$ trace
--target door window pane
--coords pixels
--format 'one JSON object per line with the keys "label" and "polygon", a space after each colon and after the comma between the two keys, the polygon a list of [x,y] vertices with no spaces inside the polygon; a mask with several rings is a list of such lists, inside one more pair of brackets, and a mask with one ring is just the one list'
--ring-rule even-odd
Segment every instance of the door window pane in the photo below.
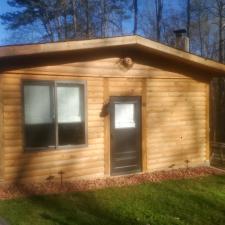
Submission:
{"label": "door window pane", "polygon": [[85,144],[85,132],[84,109],[84,90],[83,85],[69,85],[59,84],[57,87],[57,103],[58,125],[58,139],[59,145],[76,145]]}
{"label": "door window pane", "polygon": [[121,104],[115,104],[115,128],[119,129],[122,128],[135,128],[136,126],[134,119],[134,104],[129,103],[123,104],[119,103]]}
{"label": "door window pane", "polygon": [[51,86],[45,85],[24,85],[24,107],[25,127],[26,143],[26,147],[40,147],[53,146],[55,142],[54,139],[54,123],[52,109],[52,91]]}

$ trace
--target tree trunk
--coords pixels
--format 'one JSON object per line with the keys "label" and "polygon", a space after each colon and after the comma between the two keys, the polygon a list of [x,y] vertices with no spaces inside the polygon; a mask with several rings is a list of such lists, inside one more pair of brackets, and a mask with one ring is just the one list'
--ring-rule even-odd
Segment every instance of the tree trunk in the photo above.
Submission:
{"label": "tree trunk", "polygon": [[198,28],[199,34],[200,48],[201,56],[203,56],[203,45],[204,39],[202,33],[202,27],[201,20],[201,16],[199,13],[198,18]]}
{"label": "tree trunk", "polygon": [[51,21],[50,20],[47,12],[43,14],[41,20],[48,35],[51,42],[54,42],[54,32],[51,25]]}
{"label": "tree trunk", "polygon": [[66,12],[63,17],[64,17],[64,34],[66,41],[68,38],[68,30],[67,17]]}
{"label": "tree trunk", "polygon": [[138,20],[138,0],[133,0],[133,4],[134,14],[134,25],[133,34],[136,35],[137,34]]}
{"label": "tree trunk", "polygon": [[89,14],[89,0],[85,0],[85,9],[86,23],[86,29],[85,34],[86,32],[86,38],[90,38],[90,26],[89,22],[90,24],[89,19],[90,21]]}
{"label": "tree trunk", "polygon": [[222,15],[220,12],[219,21],[219,62],[221,62],[222,64],[223,60],[223,20]]}
{"label": "tree trunk", "polygon": [[73,36],[76,37],[77,29],[77,21],[76,6],[76,0],[71,0],[72,6],[73,10],[72,8],[73,14]]}
{"label": "tree trunk", "polygon": [[187,0],[187,13],[186,11],[187,15],[187,23],[186,27],[187,31],[187,37],[191,38],[190,37],[190,27],[191,13],[191,4],[190,0]]}
{"label": "tree trunk", "polygon": [[105,0],[101,0],[101,37],[106,37],[107,30],[106,27],[107,20],[106,15],[106,2]]}
{"label": "tree trunk", "polygon": [[155,0],[155,4],[156,16],[156,37],[157,41],[160,41],[161,39],[161,28],[162,18],[163,4],[163,0]]}
{"label": "tree trunk", "polygon": [[222,32],[222,20],[220,17],[219,22],[219,62],[223,62],[223,47]]}

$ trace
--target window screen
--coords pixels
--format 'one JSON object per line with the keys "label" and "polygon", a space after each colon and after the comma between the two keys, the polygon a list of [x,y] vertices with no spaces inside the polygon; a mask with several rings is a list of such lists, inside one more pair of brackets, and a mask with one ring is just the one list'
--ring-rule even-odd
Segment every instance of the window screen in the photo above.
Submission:
{"label": "window screen", "polygon": [[85,131],[84,110],[84,94],[83,96],[84,91],[82,85],[70,86],[72,85],[63,85],[61,84],[57,86],[57,102],[58,124],[58,139],[59,145],[68,145],[83,144],[85,141]]}
{"label": "window screen", "polygon": [[38,84],[40,85],[28,85],[24,86],[24,102],[25,124],[26,147],[41,147],[54,146],[54,121],[52,107],[52,100],[51,102],[53,92],[52,91],[52,87],[49,85],[44,85]]}
{"label": "window screen", "polygon": [[76,145],[80,145],[85,144],[85,123],[84,84],[69,83],[41,82],[25,82],[24,87],[24,111],[25,133],[25,146],[28,148],[39,148]]}

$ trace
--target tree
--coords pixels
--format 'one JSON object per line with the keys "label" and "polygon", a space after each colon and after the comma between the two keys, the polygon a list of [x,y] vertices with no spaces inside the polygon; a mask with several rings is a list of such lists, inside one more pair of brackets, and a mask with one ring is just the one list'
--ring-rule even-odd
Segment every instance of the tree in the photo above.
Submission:
{"label": "tree", "polygon": [[146,1],[144,4],[145,7],[143,8],[142,12],[139,13],[140,27],[141,32],[143,32],[146,37],[154,39],[158,41],[160,41],[162,40],[161,33],[162,35],[163,13],[163,9],[164,1],[162,0],[152,0],[150,1]]}
{"label": "tree", "polygon": [[18,9],[17,11],[3,14],[0,18],[12,31],[28,25],[41,24],[45,31],[42,38],[48,41],[52,41],[65,40],[77,38],[87,38],[99,36],[105,37],[109,35],[112,30],[116,30],[122,32],[122,22],[128,17],[126,5],[128,0],[124,1],[120,0],[51,0],[8,0],[9,5]]}
{"label": "tree", "polygon": [[[61,40],[65,34],[65,30],[68,27],[62,26],[62,19],[64,13],[64,20],[67,13],[65,6],[63,1],[59,0],[52,1],[50,0],[45,0],[47,1],[41,0],[38,1],[34,0],[8,0],[8,4],[19,9],[15,12],[11,12],[1,15],[1,19],[7,24],[9,29],[15,30],[23,26],[27,26],[28,25],[37,23],[42,24],[45,30],[43,37],[50,41]],[[63,9],[65,11],[62,13],[59,11]]]}
{"label": "tree", "polygon": [[103,37],[110,36],[114,36],[116,32],[118,34],[116,35],[121,35],[123,33],[122,29],[122,25],[123,21],[128,19],[131,16],[127,13],[129,6],[129,4],[128,4],[130,0],[100,0],[101,11],[100,16],[101,14],[101,36]]}
{"label": "tree", "polygon": [[171,46],[175,46],[176,42],[175,36],[174,34],[174,30],[185,28],[186,28],[186,23],[187,21],[185,16],[182,15],[186,15],[186,7],[185,9],[186,4],[186,0],[182,1],[177,1],[176,8],[177,6],[177,10],[175,12],[174,7],[174,1],[166,2],[164,2],[164,7],[162,20],[161,25],[161,42]]}
{"label": "tree", "polygon": [[223,38],[224,28],[225,8],[225,0],[215,0],[213,5],[210,5],[209,11],[213,16],[215,19],[215,21],[213,21],[214,25],[215,23],[218,29],[218,60],[219,62],[223,62],[224,60],[224,42]]}
{"label": "tree", "polygon": [[206,2],[205,0],[192,0],[192,14],[193,20],[191,24],[192,34],[193,47],[193,51],[197,52],[198,54],[198,51],[200,55],[204,57],[210,57],[212,48],[209,46],[211,45],[210,38],[210,26],[210,19],[208,13]]}

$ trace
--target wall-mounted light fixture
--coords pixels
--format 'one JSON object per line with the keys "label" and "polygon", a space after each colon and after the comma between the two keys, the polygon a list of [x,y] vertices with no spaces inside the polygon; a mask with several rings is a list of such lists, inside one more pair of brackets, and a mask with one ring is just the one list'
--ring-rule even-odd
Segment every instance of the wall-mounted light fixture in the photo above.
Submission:
{"label": "wall-mounted light fixture", "polygon": [[107,117],[105,116],[109,115],[109,110],[110,112],[109,108],[110,104],[109,102],[105,103],[104,102],[100,115],[100,117]]}

